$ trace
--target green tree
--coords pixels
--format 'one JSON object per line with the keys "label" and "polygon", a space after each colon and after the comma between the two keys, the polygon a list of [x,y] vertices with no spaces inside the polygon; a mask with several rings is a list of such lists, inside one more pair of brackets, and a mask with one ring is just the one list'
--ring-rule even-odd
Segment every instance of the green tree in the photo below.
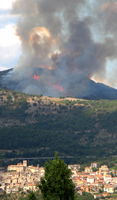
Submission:
{"label": "green tree", "polygon": [[94,200],[94,198],[92,194],[85,192],[81,195],[78,194],[78,200]]}
{"label": "green tree", "polygon": [[82,165],[79,170],[79,172],[80,172],[84,171],[85,167]]}
{"label": "green tree", "polygon": [[37,200],[37,199],[34,192],[32,191],[28,194],[28,198],[26,199],[31,200]]}
{"label": "green tree", "polygon": [[72,181],[71,176],[71,170],[67,168],[67,166],[64,162],[64,161],[59,158],[57,153],[55,153],[55,159],[45,163],[45,175],[42,179],[41,177],[41,182],[39,186],[40,189],[44,200],[74,200],[75,192],[74,187],[75,187]]}
{"label": "green tree", "polygon": [[99,169],[94,167],[93,169],[92,167],[92,171],[95,172],[99,170]]}

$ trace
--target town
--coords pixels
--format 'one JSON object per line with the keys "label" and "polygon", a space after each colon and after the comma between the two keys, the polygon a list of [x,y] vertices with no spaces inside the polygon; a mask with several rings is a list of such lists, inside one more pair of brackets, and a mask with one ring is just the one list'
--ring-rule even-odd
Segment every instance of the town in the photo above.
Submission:
{"label": "town", "polygon": [[[116,172],[109,171],[109,169],[107,165],[102,165],[99,169],[97,163],[90,163],[92,164],[88,167],[84,167],[84,171],[81,171],[81,167],[79,164],[69,165],[68,166],[72,173],[72,177],[71,177],[75,185],[75,188],[77,192],[81,195],[85,192],[89,192],[89,193],[93,194],[95,200],[96,198],[100,199],[101,197],[105,197],[116,192],[117,186],[117,181]],[[45,172],[44,167],[39,167],[38,163],[37,166],[32,166],[34,165],[28,166],[27,164],[27,160],[23,160],[23,163],[19,163],[16,165],[10,165],[7,167],[7,171],[5,172],[1,170],[0,173],[0,194],[4,191],[8,194],[22,191],[26,192],[30,191],[34,191],[38,190],[37,184],[40,182],[40,178],[43,177]]]}
{"label": "town", "polygon": [[0,175],[0,185],[1,183],[0,189],[6,192],[7,194],[12,193],[18,192],[22,190],[25,192],[30,191],[36,191],[38,189],[36,185],[38,184],[40,180],[41,179],[39,178],[44,176],[44,167],[39,167],[39,163],[36,167],[32,166],[27,166],[27,160],[23,160],[23,163],[19,163],[16,165],[9,165],[7,169],[7,172],[1,172]]}

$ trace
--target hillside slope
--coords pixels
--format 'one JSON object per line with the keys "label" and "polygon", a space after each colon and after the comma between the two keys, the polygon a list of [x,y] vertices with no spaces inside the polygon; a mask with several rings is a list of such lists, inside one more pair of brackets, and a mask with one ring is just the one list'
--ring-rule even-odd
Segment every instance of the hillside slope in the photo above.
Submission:
{"label": "hillside slope", "polygon": [[1,88],[0,91],[0,144],[1,150],[14,150],[19,153],[16,153],[8,156],[53,156],[54,152],[58,151],[60,155],[75,156],[79,156],[83,155],[87,156],[92,155],[92,156],[117,155],[117,139],[116,141],[117,133],[117,100],[109,101],[111,100],[88,100],[69,98],[59,98],[45,97],[41,95],[33,96],[35,95],[29,95],[18,93],[14,91],[6,90]]}

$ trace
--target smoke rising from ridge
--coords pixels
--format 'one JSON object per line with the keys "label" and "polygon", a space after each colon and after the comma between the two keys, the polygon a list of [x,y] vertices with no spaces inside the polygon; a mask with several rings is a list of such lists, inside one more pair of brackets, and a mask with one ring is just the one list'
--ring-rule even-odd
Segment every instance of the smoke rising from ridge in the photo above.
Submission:
{"label": "smoke rising from ridge", "polygon": [[[3,81],[6,86],[17,91],[19,91],[31,94],[40,94],[60,97],[58,96],[71,95],[77,97],[89,94],[91,92],[87,88],[89,83],[89,79],[94,77],[98,80],[102,80],[106,79],[106,65],[108,60],[115,60],[117,57],[117,25],[116,21],[117,15],[117,2],[109,0],[92,1],[92,3],[88,0],[35,0],[30,0],[26,1],[22,0],[17,0],[13,3],[12,14],[19,15],[19,19],[16,31],[22,45],[22,55],[19,59],[16,67],[15,65],[13,72],[9,73],[8,77],[5,77]],[[39,77],[38,79],[32,77]]]}

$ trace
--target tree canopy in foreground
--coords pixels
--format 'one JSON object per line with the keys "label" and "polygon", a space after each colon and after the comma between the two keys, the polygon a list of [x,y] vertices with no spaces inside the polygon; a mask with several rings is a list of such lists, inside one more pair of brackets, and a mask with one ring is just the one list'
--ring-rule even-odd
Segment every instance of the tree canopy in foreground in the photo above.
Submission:
{"label": "tree canopy in foreground", "polygon": [[57,153],[55,153],[55,159],[45,163],[45,175],[42,179],[41,177],[41,182],[39,185],[39,187],[43,196],[43,199],[46,200],[74,200],[75,191],[74,189],[75,187],[72,181],[71,176],[71,170],[67,168],[67,166],[64,162],[64,161],[59,158]]}

